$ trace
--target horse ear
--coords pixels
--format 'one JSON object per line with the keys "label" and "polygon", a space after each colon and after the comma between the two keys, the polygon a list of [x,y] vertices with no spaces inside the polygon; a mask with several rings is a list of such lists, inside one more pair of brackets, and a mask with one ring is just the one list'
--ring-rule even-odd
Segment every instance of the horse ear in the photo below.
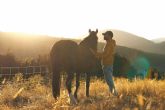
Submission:
{"label": "horse ear", "polygon": [[96,29],[96,33],[98,33],[98,29]]}
{"label": "horse ear", "polygon": [[89,29],[89,33],[91,33],[91,29]]}

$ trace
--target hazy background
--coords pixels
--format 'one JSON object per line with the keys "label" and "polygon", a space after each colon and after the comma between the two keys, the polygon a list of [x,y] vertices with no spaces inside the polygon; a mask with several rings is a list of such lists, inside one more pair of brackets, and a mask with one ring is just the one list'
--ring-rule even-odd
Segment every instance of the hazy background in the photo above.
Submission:
{"label": "hazy background", "polygon": [[88,35],[88,29],[96,30],[94,29],[98,28],[99,32],[98,34],[99,40],[98,50],[101,51],[104,45],[102,33],[108,30],[113,31],[114,35],[117,45],[116,53],[126,58],[131,61],[138,59],[140,57],[142,57],[148,61],[150,65],[164,71],[165,63],[165,31],[164,33],[165,25],[165,20],[164,11],[165,9],[163,0],[121,0],[85,0],[81,1],[77,0],[68,0],[70,1],[62,0],[9,0],[0,1],[0,55],[4,55],[7,53],[12,53],[18,59],[24,59],[28,57],[36,58],[40,55],[45,55],[49,56],[49,53],[54,43],[62,39],[71,39],[79,42]]}
{"label": "hazy background", "polygon": [[161,38],[165,37],[165,33],[164,31],[165,27],[165,23],[164,18],[165,20],[164,11],[165,9],[163,0],[96,0],[68,0],[70,1],[62,0],[4,0],[0,0],[0,31],[15,32],[26,32],[34,34],[42,34],[47,35],[64,37],[71,38],[75,38],[79,39],[79,37],[85,34],[89,28],[95,29],[97,28],[102,31],[108,29],[116,29],[128,32],[151,40],[152,39]]}

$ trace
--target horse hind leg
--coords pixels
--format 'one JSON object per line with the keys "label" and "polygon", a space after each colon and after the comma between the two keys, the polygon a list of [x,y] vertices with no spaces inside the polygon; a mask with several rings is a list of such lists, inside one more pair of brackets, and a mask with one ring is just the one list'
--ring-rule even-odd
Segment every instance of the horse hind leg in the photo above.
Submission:
{"label": "horse hind leg", "polygon": [[59,95],[60,97],[60,71],[57,71],[53,70],[52,84],[52,89],[53,97],[56,99]]}
{"label": "horse hind leg", "polygon": [[90,81],[90,74],[88,73],[86,73],[86,96],[89,97],[89,93]]}

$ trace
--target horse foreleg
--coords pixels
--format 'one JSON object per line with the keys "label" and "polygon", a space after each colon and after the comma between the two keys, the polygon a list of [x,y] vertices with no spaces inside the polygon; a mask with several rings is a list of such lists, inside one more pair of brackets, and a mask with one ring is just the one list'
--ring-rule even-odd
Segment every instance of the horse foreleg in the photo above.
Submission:
{"label": "horse foreleg", "polygon": [[89,93],[90,81],[90,74],[88,73],[86,73],[86,96],[89,97]]}
{"label": "horse foreleg", "polygon": [[73,104],[77,104],[77,100],[75,98],[72,94],[71,85],[72,87],[72,82],[74,75],[72,74],[68,74],[66,82],[66,88],[67,88],[70,99],[70,103]]}
{"label": "horse foreleg", "polygon": [[69,72],[66,80],[66,87],[68,91],[68,94],[71,94],[73,92],[71,90],[72,82],[74,75],[73,74],[69,74]]}
{"label": "horse foreleg", "polygon": [[78,72],[76,75],[76,89],[74,93],[74,96],[77,100],[77,94],[80,84],[79,79],[80,81],[80,74]]}

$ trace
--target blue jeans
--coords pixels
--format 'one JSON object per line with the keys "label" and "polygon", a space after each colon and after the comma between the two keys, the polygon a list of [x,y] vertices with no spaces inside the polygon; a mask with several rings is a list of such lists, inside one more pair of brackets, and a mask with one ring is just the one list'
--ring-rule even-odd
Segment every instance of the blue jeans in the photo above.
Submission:
{"label": "blue jeans", "polygon": [[107,66],[103,66],[103,70],[105,79],[109,87],[110,92],[113,93],[113,91],[116,92],[114,83],[113,78],[113,65],[109,65]]}

